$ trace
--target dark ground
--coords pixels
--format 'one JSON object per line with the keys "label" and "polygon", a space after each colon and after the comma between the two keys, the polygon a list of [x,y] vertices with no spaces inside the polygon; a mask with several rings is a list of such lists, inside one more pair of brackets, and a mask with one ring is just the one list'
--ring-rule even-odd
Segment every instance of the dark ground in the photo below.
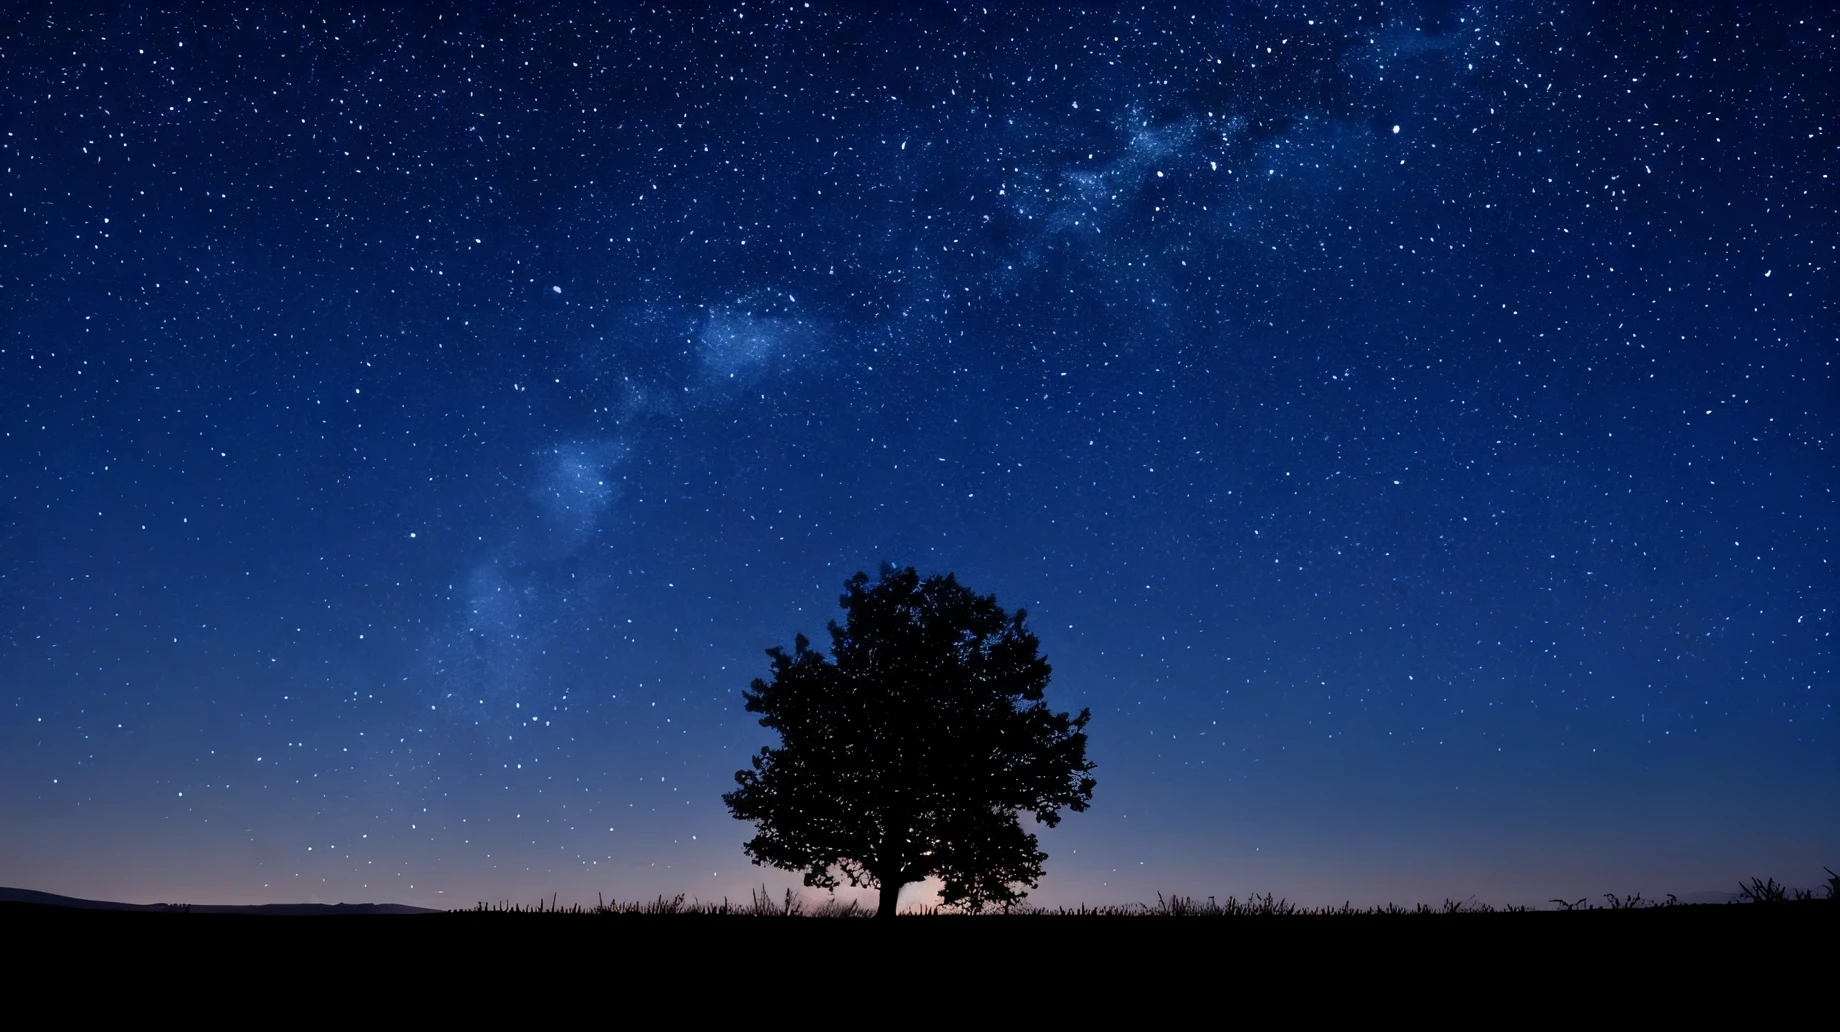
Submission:
{"label": "dark ground", "polygon": [[1170,1027],[1197,1023],[1397,1020],[1465,1027],[1608,1020],[1716,1022],[1720,1027],[1826,1027],[1830,1013],[1840,907],[1822,903],[1681,906],[1643,910],[1390,916],[1184,917],[905,917],[886,925],[865,919],[474,913],[309,918],[78,910],[29,904],[0,904],[0,936],[29,948],[7,968],[13,1001],[58,998],[87,1013],[262,1015],[345,1022],[357,1017],[464,1023],[689,1018],[845,1028],[879,1012],[878,1028],[995,1016],[1053,1027]]}
{"label": "dark ground", "polygon": [[904,916],[889,924],[863,919],[453,912],[406,915],[297,916],[91,910],[25,903],[0,903],[0,927],[37,943],[108,944],[110,949],[177,948],[234,962],[234,954],[255,949],[272,958],[333,953],[350,957],[411,951],[421,957],[457,956],[516,943],[516,963],[571,965],[583,955],[639,964],[763,953],[771,964],[800,956],[843,958],[896,954],[957,964],[976,958],[1023,962],[1073,956],[1180,968],[1224,963],[1267,972],[1351,965],[1365,969],[1403,971],[1426,964],[1452,968],[1611,972],[1638,967],[1723,971],[1754,967],[1787,968],[1813,961],[1832,969],[1840,907],[1823,901],[1756,905],[1686,905],[1629,910],[1413,915],[1182,917],[1146,916]]}

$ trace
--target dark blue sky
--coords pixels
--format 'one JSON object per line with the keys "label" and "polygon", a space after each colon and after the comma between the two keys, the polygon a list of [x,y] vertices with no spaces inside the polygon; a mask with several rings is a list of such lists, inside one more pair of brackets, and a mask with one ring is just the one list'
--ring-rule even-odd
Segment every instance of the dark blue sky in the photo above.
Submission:
{"label": "dark blue sky", "polygon": [[890,561],[945,572],[1028,612],[1055,672],[1050,702],[1094,711],[1095,806],[1045,834],[1044,904],[1269,891],[1314,903],[1717,890],[1755,874],[1806,886],[1840,856],[1833,702],[1837,30],[1832,7],[1722,5],[1665,14],[1621,4],[1231,4],[1068,10],[906,4],[889,13],[803,0],[686,12],[535,4],[324,13],[27,4],[0,36],[0,423],[0,882],[90,897],[248,902],[744,895],[797,877],[748,865],[718,795],[767,735],[740,706],[769,646],[820,633],[849,574]]}

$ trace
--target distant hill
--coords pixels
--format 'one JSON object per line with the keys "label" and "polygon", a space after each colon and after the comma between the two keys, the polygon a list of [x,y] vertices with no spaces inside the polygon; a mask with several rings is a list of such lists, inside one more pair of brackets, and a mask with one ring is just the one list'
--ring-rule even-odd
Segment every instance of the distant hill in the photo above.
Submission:
{"label": "distant hill", "polygon": [[0,887],[0,904],[28,904],[40,907],[59,907],[78,910],[120,911],[158,913],[225,914],[290,916],[381,914],[414,914],[437,913],[442,911],[393,903],[327,904],[274,904],[247,906],[196,904],[133,904],[75,898],[27,889]]}

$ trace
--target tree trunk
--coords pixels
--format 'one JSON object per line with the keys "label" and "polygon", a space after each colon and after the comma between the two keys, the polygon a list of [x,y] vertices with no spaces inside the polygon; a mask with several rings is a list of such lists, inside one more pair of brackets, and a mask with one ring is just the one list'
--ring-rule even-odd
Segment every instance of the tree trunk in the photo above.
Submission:
{"label": "tree trunk", "polygon": [[898,897],[901,887],[899,883],[891,883],[891,880],[885,879],[881,881],[879,909],[876,915],[876,919],[891,919],[896,916]]}

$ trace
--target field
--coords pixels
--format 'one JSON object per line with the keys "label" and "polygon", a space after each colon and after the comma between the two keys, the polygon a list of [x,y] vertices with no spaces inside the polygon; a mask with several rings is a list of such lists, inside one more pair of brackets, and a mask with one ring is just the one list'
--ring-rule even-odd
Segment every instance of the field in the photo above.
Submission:
{"label": "field", "polygon": [[275,965],[297,970],[325,964],[483,970],[544,980],[589,977],[611,970],[658,973],[742,967],[779,978],[883,964],[914,974],[933,969],[1074,974],[1076,969],[1153,977],[1230,981],[1240,993],[1254,986],[1301,985],[1328,975],[1334,985],[1473,983],[1477,980],[1582,992],[1604,981],[1676,991],[1728,991],[1754,978],[1770,982],[1832,970],[1840,901],[1764,893],[1751,902],[1688,905],[1610,897],[1550,910],[1496,909],[1465,900],[1418,907],[1303,909],[1269,897],[1226,901],[1167,898],[1147,906],[969,915],[907,913],[892,922],[878,922],[847,908],[802,905],[795,897],[771,898],[763,892],[741,905],[668,899],[587,906],[481,904],[471,910],[321,919],[160,910],[81,910],[34,903],[0,903],[0,927],[47,950],[228,970]]}
{"label": "field", "polygon": [[1394,1011],[1417,1023],[1741,1020],[1745,1027],[1787,1027],[1810,1007],[1830,1012],[1840,904],[1822,900],[1529,911],[1427,908],[1429,912],[1283,913],[1198,906],[1001,915],[905,915],[895,920],[713,912],[664,900],[617,909],[525,908],[322,918],[69,910],[29,904],[0,904],[0,930],[31,949],[8,969],[16,1001],[44,995],[138,1013],[145,1002],[168,1014],[261,1015],[284,1005],[295,1019],[524,1024],[533,1017],[598,1023],[625,1016],[758,1023],[769,1018],[830,1028],[892,1009],[895,1026],[990,1014],[1082,1027],[1163,1027],[1200,1021],[1367,1021]]}

